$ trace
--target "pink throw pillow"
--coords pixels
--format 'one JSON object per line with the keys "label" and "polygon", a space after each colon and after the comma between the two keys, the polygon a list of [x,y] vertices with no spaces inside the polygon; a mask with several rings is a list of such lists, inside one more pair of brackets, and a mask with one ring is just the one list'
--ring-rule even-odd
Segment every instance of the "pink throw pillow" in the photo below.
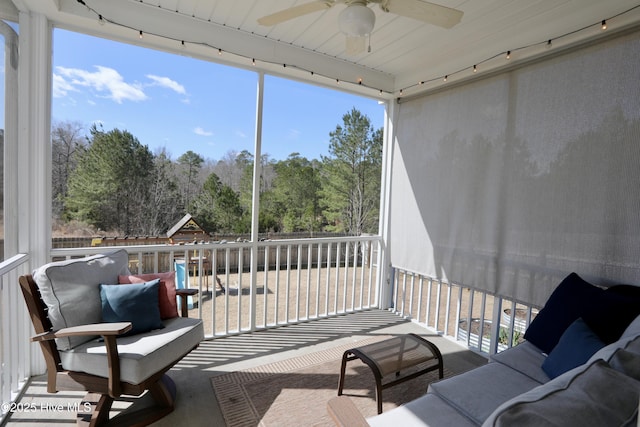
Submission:
{"label": "pink throw pillow", "polygon": [[135,275],[119,275],[118,280],[119,284],[142,283],[156,279],[160,279],[159,294],[159,305],[160,315],[162,320],[178,317],[177,303],[176,298],[175,272],[167,272],[165,273],[155,273]]}

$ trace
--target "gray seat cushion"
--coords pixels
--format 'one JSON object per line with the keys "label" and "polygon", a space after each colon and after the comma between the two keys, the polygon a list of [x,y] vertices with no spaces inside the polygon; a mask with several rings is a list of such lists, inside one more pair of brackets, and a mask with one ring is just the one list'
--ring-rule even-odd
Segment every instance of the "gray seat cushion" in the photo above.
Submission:
{"label": "gray seat cushion", "polygon": [[490,363],[483,366],[453,377],[433,383],[429,386],[429,393],[433,393],[463,414],[478,424],[482,424],[496,408],[506,401],[530,390],[541,384],[528,376],[499,363]]}
{"label": "gray seat cushion", "polygon": [[367,421],[371,427],[411,427],[415,426],[448,427],[452,426],[459,427],[470,427],[478,425],[458,412],[439,397],[433,394],[427,394],[423,396],[399,407],[383,413],[379,415],[368,418]]}
{"label": "gray seat cushion", "polygon": [[500,363],[513,369],[527,376],[541,384],[548,382],[551,378],[542,370],[542,365],[546,358],[542,351],[530,342],[524,342],[516,346],[502,352],[495,354],[490,357],[490,362]]}
{"label": "gray seat cushion", "polygon": [[[152,331],[147,333],[123,337],[117,339],[120,360],[121,380],[133,384],[138,384],[168,365],[183,357],[186,351],[198,345],[204,337],[202,320],[198,319],[179,317],[163,321],[165,328]],[[108,377],[108,368],[105,344],[96,338],[67,351],[61,351],[60,355],[63,368],[68,370],[84,372],[102,377]]]}
{"label": "gray seat cushion", "polygon": [[[118,274],[129,274],[128,263],[128,253],[124,250],[118,250],[107,253],[84,258],[54,262],[44,265],[33,272],[32,276],[38,287],[42,298],[48,309],[48,316],[55,331],[68,327],[102,322],[102,311],[100,293],[100,284],[118,284]],[[75,336],[56,339],[56,344],[59,350],[67,350],[93,338]]]}

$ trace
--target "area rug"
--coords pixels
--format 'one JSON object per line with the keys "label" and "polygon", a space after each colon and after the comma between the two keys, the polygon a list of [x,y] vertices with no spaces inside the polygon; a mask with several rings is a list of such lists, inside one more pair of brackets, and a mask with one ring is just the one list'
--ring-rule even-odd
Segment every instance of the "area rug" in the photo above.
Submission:
{"label": "area rug", "polygon": [[[231,372],[212,377],[212,384],[224,417],[228,427],[246,427],[261,426],[266,427],[335,426],[326,409],[327,402],[337,394],[337,390],[342,354],[349,349],[389,338],[388,336],[379,336],[330,349],[277,362],[246,370]],[[378,412],[375,400],[375,381],[370,368],[359,360],[347,362],[344,394],[350,397],[365,417],[374,415]],[[434,371],[382,391],[384,412],[425,394],[429,383],[438,379],[438,372]],[[454,375],[445,366],[444,373],[445,377]]]}

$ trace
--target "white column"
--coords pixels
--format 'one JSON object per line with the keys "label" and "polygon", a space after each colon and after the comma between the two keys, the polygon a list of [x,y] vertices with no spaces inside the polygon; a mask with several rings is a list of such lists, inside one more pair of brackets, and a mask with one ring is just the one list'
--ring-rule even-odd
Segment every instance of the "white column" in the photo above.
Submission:
{"label": "white column", "polygon": [[390,222],[389,211],[390,213],[391,187],[391,170],[393,162],[394,144],[396,135],[395,128],[398,106],[392,99],[386,103],[384,126],[382,168],[379,225],[379,234],[382,240],[376,261],[378,265],[377,274],[378,272],[376,289],[377,291],[376,300],[378,307],[384,309],[389,308],[391,297],[391,277],[389,249],[390,230],[389,226]]}
{"label": "white column", "polygon": [[260,72],[258,75],[258,79],[256,99],[256,116],[255,139],[254,156],[253,179],[252,202],[251,241],[251,259],[250,282],[250,330],[256,330],[256,313],[257,289],[259,230],[259,202],[261,167],[261,148],[262,126],[264,83],[264,73]]}
{"label": "white column", "polygon": [[[36,267],[49,261],[51,245],[51,150],[50,131],[51,117],[52,28],[44,15],[21,12],[19,16],[19,44],[20,50],[18,86],[19,95],[18,108],[18,151],[17,155],[18,179],[16,184],[18,204],[18,252],[30,254],[32,267]],[[39,347],[32,343],[31,348],[31,374],[43,373],[46,368]]]}
{"label": "white column", "polygon": [[20,12],[20,66],[19,89],[20,93],[19,118],[19,148],[18,159],[20,174],[18,185],[19,191],[19,214],[20,221],[19,232],[20,252],[30,252],[32,265],[36,267],[49,261],[51,245],[51,140],[50,136],[51,118],[52,39],[52,28],[45,15]]}
{"label": "white column", "polygon": [[18,85],[18,67],[19,63],[18,50],[18,36],[11,26],[0,20],[0,29],[5,41],[4,45],[5,69],[5,80],[4,84],[5,90],[4,161],[3,165],[4,169],[4,201],[3,205],[4,225],[4,256],[5,260],[18,253],[18,231],[19,227],[18,198],[19,166],[17,162],[18,154],[18,102],[19,98]]}

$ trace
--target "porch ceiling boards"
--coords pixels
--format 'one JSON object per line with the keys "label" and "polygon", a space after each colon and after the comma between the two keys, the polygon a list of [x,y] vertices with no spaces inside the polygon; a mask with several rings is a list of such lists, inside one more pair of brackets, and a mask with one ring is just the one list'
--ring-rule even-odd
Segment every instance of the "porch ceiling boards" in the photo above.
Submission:
{"label": "porch ceiling boards", "polygon": [[[603,35],[598,23],[607,18],[610,32],[640,22],[640,10],[627,11],[639,5],[638,0],[536,0],[434,0],[438,4],[464,11],[461,22],[449,30],[385,12],[375,4],[368,5],[376,14],[376,22],[371,38],[371,51],[349,56],[345,49],[345,38],[338,28],[338,15],[346,5],[341,4],[269,27],[258,24],[258,18],[292,6],[301,5],[313,0],[109,0],[15,0],[21,10],[45,14],[58,27],[251,69],[380,98],[391,99],[400,95],[400,90],[408,95],[474,76],[473,65],[479,64],[480,71],[502,67],[545,53],[545,41],[554,39],[554,48]],[[0,0],[0,14],[8,15],[10,0]],[[504,60],[502,54],[512,50],[511,61]],[[101,14],[107,24],[98,22]],[[446,83],[441,78],[446,75],[450,76]],[[146,37],[138,38],[141,30]]]}

